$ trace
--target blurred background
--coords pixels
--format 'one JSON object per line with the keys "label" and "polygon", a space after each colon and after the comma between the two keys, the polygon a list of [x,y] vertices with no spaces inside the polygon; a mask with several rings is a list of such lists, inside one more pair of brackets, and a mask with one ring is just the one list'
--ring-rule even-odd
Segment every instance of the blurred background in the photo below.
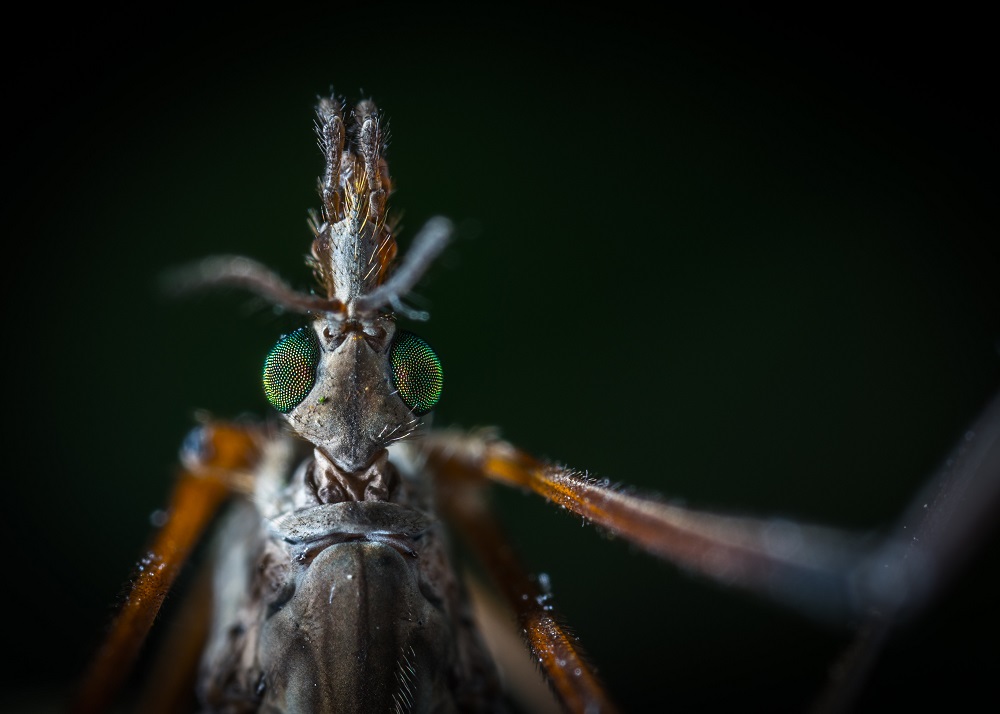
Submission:
{"label": "blurred background", "polygon": [[[435,424],[498,427],[507,438],[536,454],[702,508],[786,517],[878,532],[891,524],[1000,385],[996,113],[988,107],[996,82],[984,23],[970,19],[675,14],[656,21],[614,10],[543,22],[528,14],[477,19],[375,6],[294,16],[67,15],[8,26],[30,49],[6,45],[5,319],[14,345],[4,350],[13,394],[7,475],[7,653],[0,709],[13,712],[58,711],[97,643],[170,488],[178,446],[199,408],[221,417],[268,411],[257,380],[264,355],[280,334],[300,324],[241,294],[213,294],[172,302],[157,291],[163,271],[209,254],[246,253],[306,288],[307,209],[319,206],[314,183],[322,167],[312,130],[312,104],[331,87],[349,99],[372,96],[389,117],[393,207],[402,217],[402,250],[427,218],[442,213],[457,222],[457,238],[410,301],[433,316],[417,328],[443,358],[447,383]],[[528,495],[501,491],[496,504],[530,570],[549,574],[556,602],[624,711],[641,711],[653,702],[679,708],[802,711],[817,695],[850,634],[679,571]],[[976,542],[961,578],[886,650],[857,708],[878,712],[891,703],[961,706],[996,694],[1000,546],[996,530]]]}

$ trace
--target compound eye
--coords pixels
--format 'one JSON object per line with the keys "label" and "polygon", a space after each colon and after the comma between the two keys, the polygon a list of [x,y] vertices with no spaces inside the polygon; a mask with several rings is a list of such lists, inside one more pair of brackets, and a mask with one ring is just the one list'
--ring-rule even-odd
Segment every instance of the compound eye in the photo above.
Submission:
{"label": "compound eye", "polygon": [[303,401],[315,385],[320,354],[320,348],[314,332],[310,327],[304,327],[282,337],[269,352],[264,362],[262,379],[265,395],[273,407],[282,413],[287,413]]}
{"label": "compound eye", "polygon": [[421,338],[407,331],[399,331],[396,336],[391,351],[390,358],[393,381],[403,402],[417,415],[422,415],[430,411],[440,400],[443,383],[443,371],[441,361],[433,349]]}

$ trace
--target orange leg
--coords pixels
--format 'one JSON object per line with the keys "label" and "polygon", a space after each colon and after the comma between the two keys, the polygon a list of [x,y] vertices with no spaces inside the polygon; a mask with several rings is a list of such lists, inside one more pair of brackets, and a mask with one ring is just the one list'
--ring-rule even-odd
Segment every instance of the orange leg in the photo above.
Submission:
{"label": "orange leg", "polygon": [[[861,685],[891,629],[923,607],[952,576],[985,531],[995,525],[995,512],[1000,504],[1000,396],[985,408],[953,453],[883,540],[867,544],[859,537],[839,530],[770,519],[730,516],[680,507],[655,496],[644,496],[609,485],[575,471],[543,462],[499,439],[453,431],[431,432],[421,444],[432,470],[446,476],[442,490],[451,490],[452,510],[465,519],[479,549],[514,601],[525,591],[534,597],[538,591],[526,589],[522,576],[509,571],[508,554],[479,503],[466,507],[461,477],[471,484],[485,479],[530,490],[658,556],[697,573],[780,600],[810,615],[844,623],[864,617],[856,645],[848,651],[817,711],[842,711]],[[565,673],[544,664],[553,680]],[[544,626],[538,626],[530,634],[544,640]]]}
{"label": "orange leg", "polygon": [[430,465],[437,470],[459,470],[510,486],[527,489],[664,559],[727,584],[741,586],[775,598],[812,615],[841,621],[858,610],[851,591],[850,573],[867,552],[860,539],[838,530],[769,519],[729,516],[677,506],[655,496],[645,496],[621,489],[566,468],[544,463],[504,441],[455,431],[429,433],[422,445]]}
{"label": "orange leg", "polygon": [[221,423],[212,423],[201,427],[199,449],[186,452],[185,467],[178,476],[168,510],[168,519],[137,566],[129,594],[112,623],[104,642],[83,681],[72,709],[74,714],[95,714],[106,710],[124,682],[159,610],[181,567],[216,512],[229,495],[240,488],[239,480],[249,473],[258,456],[258,427]]}
{"label": "orange leg", "polygon": [[487,484],[480,473],[459,460],[448,459],[438,450],[429,452],[428,464],[437,477],[441,507],[448,520],[457,528],[488,571],[512,608],[532,656],[544,671],[553,689],[567,711],[608,713],[616,711],[576,641],[559,623],[550,603],[548,592],[526,574],[489,509],[484,488]]}

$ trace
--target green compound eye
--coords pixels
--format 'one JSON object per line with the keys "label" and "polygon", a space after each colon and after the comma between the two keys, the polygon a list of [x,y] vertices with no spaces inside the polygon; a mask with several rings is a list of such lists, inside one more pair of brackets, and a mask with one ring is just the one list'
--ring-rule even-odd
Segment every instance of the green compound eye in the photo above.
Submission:
{"label": "green compound eye", "polygon": [[402,400],[415,414],[420,415],[427,413],[435,406],[441,397],[443,382],[443,371],[441,362],[434,350],[422,339],[411,333],[400,330],[395,338],[390,357],[393,380]]}
{"label": "green compound eye", "polygon": [[262,379],[265,395],[274,408],[283,413],[289,412],[307,396],[315,384],[320,351],[314,331],[308,327],[304,327],[282,337],[268,354],[264,362]]}

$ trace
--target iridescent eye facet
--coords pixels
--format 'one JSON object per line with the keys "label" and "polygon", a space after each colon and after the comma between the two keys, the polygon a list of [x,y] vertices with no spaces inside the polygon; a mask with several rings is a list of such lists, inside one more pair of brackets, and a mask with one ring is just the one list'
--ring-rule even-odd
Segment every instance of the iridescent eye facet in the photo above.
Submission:
{"label": "iridescent eye facet", "polygon": [[434,350],[422,339],[411,333],[400,330],[395,338],[390,357],[393,381],[404,403],[417,415],[425,414],[435,407],[441,396],[443,383],[443,371],[441,362]]}
{"label": "iridescent eye facet", "polygon": [[304,400],[315,385],[320,354],[319,345],[313,330],[308,327],[304,327],[282,337],[267,355],[264,364],[262,378],[265,395],[274,408],[283,413],[287,413]]}

